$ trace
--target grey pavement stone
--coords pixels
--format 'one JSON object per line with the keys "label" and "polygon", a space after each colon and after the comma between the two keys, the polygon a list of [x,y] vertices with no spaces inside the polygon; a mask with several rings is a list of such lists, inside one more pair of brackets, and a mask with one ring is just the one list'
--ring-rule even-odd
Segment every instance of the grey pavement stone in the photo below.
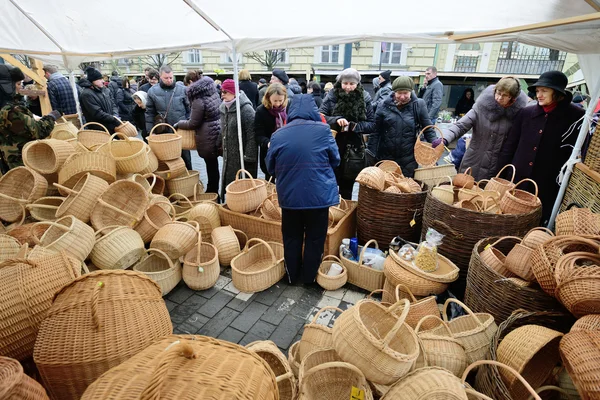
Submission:
{"label": "grey pavement stone", "polygon": [[282,297],[283,297],[295,300],[293,301],[299,301],[306,289],[304,287],[300,286],[289,286],[282,292]]}
{"label": "grey pavement stone", "polygon": [[171,291],[166,297],[169,300],[178,304],[181,304],[195,293],[192,289],[188,288],[182,281],[178,286]]}
{"label": "grey pavement stone", "polygon": [[259,320],[268,309],[268,306],[260,303],[253,302],[231,323],[231,327],[243,332],[248,332],[253,325]]}
{"label": "grey pavement stone", "polygon": [[220,291],[214,295],[214,296],[198,309],[198,312],[210,318],[212,318],[224,307],[233,299],[233,295],[224,291]]}
{"label": "grey pavement stone", "polygon": [[183,324],[185,324],[194,327],[196,332],[204,326],[210,319],[196,312],[197,313],[192,314],[189,318],[185,320]]}
{"label": "grey pavement stone", "polygon": [[264,291],[258,293],[254,301],[270,306],[274,304],[281,294],[288,286],[285,282],[285,277],[276,284]]}
{"label": "grey pavement stone", "polygon": [[261,340],[267,340],[275,330],[277,326],[273,325],[259,319],[251,328],[247,333],[259,338]]}
{"label": "grey pavement stone", "polygon": [[311,290],[309,291],[305,291],[300,299],[291,310],[290,313],[293,315],[303,319],[306,319],[310,312],[317,304],[320,300],[322,296],[322,292],[316,291]]}
{"label": "grey pavement stone", "polygon": [[282,296],[277,299],[277,301],[262,315],[261,320],[268,322],[272,324],[277,325],[288,315],[296,303],[293,299],[286,298]]}
{"label": "grey pavement stone", "polygon": [[165,300],[164,298],[165,304],[169,312],[173,310],[178,304],[165,298]]}
{"label": "grey pavement stone", "polygon": [[185,322],[177,326],[177,328],[173,331],[177,330],[178,333],[183,334],[192,334],[190,335],[196,334],[199,329],[195,326],[191,325],[186,322]]}
{"label": "grey pavement stone", "polygon": [[305,320],[292,315],[287,315],[284,319],[274,331],[270,338],[275,344],[282,349],[287,350],[292,343],[298,332],[305,322]]}
{"label": "grey pavement stone", "polygon": [[231,300],[226,306],[240,312],[244,311],[249,305],[254,303],[251,297],[248,301],[240,300],[237,296]]}
{"label": "grey pavement stone", "polygon": [[197,308],[199,308],[207,302],[208,300],[204,298],[197,294],[194,294],[182,303],[182,305],[190,306],[194,306]]}
{"label": "grey pavement stone", "polygon": [[258,337],[250,333],[248,333],[237,343],[240,345],[245,346],[250,343],[255,341],[264,340],[266,340],[265,339]]}
{"label": "grey pavement stone", "polygon": [[220,310],[217,314],[198,331],[198,334],[214,337],[218,337],[240,313],[231,309],[225,307]]}
{"label": "grey pavement stone", "polygon": [[218,338],[224,340],[238,344],[237,343],[244,337],[245,333],[230,327],[227,327],[219,336]]}
{"label": "grey pavement stone", "polygon": [[213,287],[206,290],[196,292],[199,294],[199,295],[205,298],[210,299],[220,291],[220,290],[215,287]]}
{"label": "grey pavement stone", "polygon": [[198,308],[195,306],[179,305],[170,312],[171,320],[174,325],[178,325],[182,323],[193,314],[195,313]]}

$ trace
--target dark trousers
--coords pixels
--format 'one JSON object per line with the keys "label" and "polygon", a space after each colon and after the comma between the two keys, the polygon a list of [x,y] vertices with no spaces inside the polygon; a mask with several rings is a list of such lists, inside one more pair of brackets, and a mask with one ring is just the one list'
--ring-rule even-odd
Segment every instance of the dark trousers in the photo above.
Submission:
{"label": "dark trousers", "polygon": [[350,200],[352,200],[352,194],[355,181],[351,180],[343,180],[343,179],[338,181],[339,188],[339,192],[343,199]]}
{"label": "dark trousers", "polygon": [[[311,283],[315,281],[316,275],[321,262],[327,233],[328,223],[328,208],[311,209],[303,210],[295,210],[282,208],[282,232],[283,236],[285,265],[288,277],[290,283]],[[303,246],[304,244],[304,254],[302,254]]]}
{"label": "dark trousers", "polygon": [[219,182],[220,178],[218,162],[218,156],[208,158],[203,158],[206,164],[206,167],[208,179],[206,190],[207,193],[218,193],[219,189]]}
{"label": "dark trousers", "polygon": [[185,164],[187,169],[191,171],[193,169],[192,164],[191,155],[190,150],[182,150],[181,155],[182,158]]}

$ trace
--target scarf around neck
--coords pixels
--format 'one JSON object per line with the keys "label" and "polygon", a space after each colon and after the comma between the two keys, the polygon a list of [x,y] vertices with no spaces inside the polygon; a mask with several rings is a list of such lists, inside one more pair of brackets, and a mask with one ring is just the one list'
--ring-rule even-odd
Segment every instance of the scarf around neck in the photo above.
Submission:
{"label": "scarf around neck", "polygon": [[223,103],[226,107],[228,111],[229,110],[232,104],[233,105],[235,102],[235,98],[230,101],[225,101],[224,99]]}
{"label": "scarf around neck", "polygon": [[358,85],[355,90],[347,93],[341,88],[341,84],[338,81],[334,86],[334,91],[337,101],[334,108],[333,113],[334,116],[341,116],[349,121],[358,122],[366,120],[366,108],[364,98],[364,90],[361,84]]}
{"label": "scarf around neck", "polygon": [[287,113],[285,107],[281,106],[279,107],[272,107],[268,109],[269,114],[275,117],[276,126],[276,130],[284,126],[287,122]]}

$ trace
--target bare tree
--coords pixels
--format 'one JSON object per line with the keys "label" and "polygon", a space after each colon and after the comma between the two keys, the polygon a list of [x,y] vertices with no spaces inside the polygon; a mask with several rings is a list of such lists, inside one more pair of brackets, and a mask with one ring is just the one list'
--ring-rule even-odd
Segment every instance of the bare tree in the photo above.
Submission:
{"label": "bare tree", "polygon": [[29,68],[33,67],[31,65],[31,63],[29,58],[27,55],[19,54],[11,54],[11,55],[25,66]]}
{"label": "bare tree", "polygon": [[180,57],[182,53],[178,52],[179,53],[160,54],[156,54],[144,56],[143,59],[144,64],[148,65],[154,69],[158,70],[164,65],[170,65]]}
{"label": "bare tree", "polygon": [[78,68],[85,72],[87,68],[91,67],[100,70],[101,64],[100,62],[83,62],[79,64]]}
{"label": "bare tree", "polygon": [[265,50],[263,54],[256,52],[245,53],[245,57],[246,57],[256,61],[262,65],[266,67],[267,70],[272,70],[279,62],[283,62],[285,59],[286,49],[280,49],[278,50]]}

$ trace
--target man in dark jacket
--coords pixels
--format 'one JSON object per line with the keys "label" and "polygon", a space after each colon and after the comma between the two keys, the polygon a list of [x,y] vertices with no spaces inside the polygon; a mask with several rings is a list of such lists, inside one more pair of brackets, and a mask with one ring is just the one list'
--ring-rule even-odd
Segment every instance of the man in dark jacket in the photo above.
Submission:
{"label": "man in dark jacket", "polygon": [[271,75],[270,83],[280,83],[284,85],[286,87],[288,95],[288,99],[290,99],[294,96],[294,92],[288,87],[289,82],[289,78],[285,71],[281,69],[274,69],[272,72],[272,77]]}
{"label": "man in dark jacket", "polygon": [[[190,111],[190,105],[186,95],[184,86],[176,84],[171,67],[166,65],[160,68],[160,83],[152,87],[148,92],[148,96],[146,106],[146,129],[150,133],[155,124],[155,119],[159,113],[162,115],[166,123],[173,125],[181,120],[188,119]],[[189,150],[182,150],[182,157],[188,170],[192,170],[191,154]],[[171,133],[168,130],[160,133]]]}
{"label": "man in dark jacket", "polygon": [[[58,66],[48,64],[43,67],[45,78],[48,80],[47,85],[47,89],[51,105],[53,110],[56,110],[63,114],[76,114],[77,112],[76,102],[70,82],[65,76],[58,71]],[[81,92],[80,86],[75,85],[79,95]]]}
{"label": "man in dark jacket", "polygon": [[151,68],[148,72],[148,82],[144,83],[145,84],[140,85],[139,90],[147,93],[150,89],[152,87],[159,83],[160,77],[159,72]]}
{"label": "man in dark jacket", "polygon": [[427,85],[423,97],[427,107],[430,120],[435,122],[438,114],[441,107],[443,95],[443,85],[437,77],[437,68],[432,66],[426,69],[425,78],[427,81]]}
{"label": "man in dark jacket", "polygon": [[391,74],[391,70],[387,70],[382,72],[381,72],[378,78],[378,89],[375,94],[373,101],[373,107],[375,113],[377,108],[392,92]]}
{"label": "man in dark jacket", "polygon": [[259,81],[257,88],[258,88],[258,103],[257,107],[261,104],[265,93],[268,87],[267,81],[263,78],[262,77]]}
{"label": "man in dark jacket", "polygon": [[[569,80],[561,71],[548,71],[541,75],[536,83],[528,87],[536,89],[537,104],[522,108],[516,117],[499,157],[499,165],[512,164],[516,167],[515,182],[528,178],[534,180],[538,187],[538,196],[542,203],[542,223],[546,225],[550,217],[560,187],[556,181],[562,167],[570,157],[579,132],[581,120],[585,113],[583,109],[571,103],[572,94],[565,90]],[[517,188],[533,191],[532,185],[528,183]]]}
{"label": "man in dark jacket", "polygon": [[[393,92],[380,105],[377,110],[375,120],[375,131],[369,136],[367,153],[372,157],[371,164],[378,160],[392,160],[399,164],[404,175],[408,177],[414,177],[414,171],[418,166],[414,156],[414,147],[418,130],[431,124],[424,101],[417,98],[413,91],[414,81],[409,76],[402,76],[395,79],[392,88]],[[434,129],[430,128],[424,132],[426,140],[431,142],[437,138]]]}
{"label": "man in dark jacket", "polygon": [[117,95],[119,91],[122,87],[122,79],[119,75],[118,71],[114,70],[116,71],[112,71],[110,80],[108,85],[109,91],[110,89],[111,97],[112,99],[115,104],[118,104],[117,97]]}
{"label": "man in dark jacket", "polygon": [[[297,95],[289,108],[288,124],[275,132],[272,136],[266,159],[268,172],[278,177],[276,184],[279,202],[282,209],[282,228],[285,264],[289,282],[306,284],[314,282],[322,257],[327,232],[329,207],[339,204],[337,185],[333,169],[339,165],[340,158],[336,143],[327,125],[322,122],[312,96],[308,95]],[[304,254],[301,253],[304,244]]]}
{"label": "man in dark jacket", "polygon": [[114,133],[114,128],[120,124],[118,118],[118,110],[116,105],[112,100],[109,89],[105,88],[101,72],[91,67],[86,70],[87,79],[80,79],[80,85],[83,89],[80,98],[80,102],[84,118],[88,122],[95,122],[104,125],[110,133]]}

